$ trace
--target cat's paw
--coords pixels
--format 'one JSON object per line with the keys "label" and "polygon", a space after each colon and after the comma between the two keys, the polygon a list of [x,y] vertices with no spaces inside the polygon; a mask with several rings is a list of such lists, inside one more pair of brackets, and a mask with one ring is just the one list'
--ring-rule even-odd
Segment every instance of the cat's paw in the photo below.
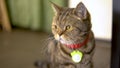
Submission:
{"label": "cat's paw", "polygon": [[82,64],[87,65],[92,62],[88,61],[84,61],[86,62],[81,62]]}
{"label": "cat's paw", "polygon": [[35,67],[40,68],[48,68],[48,64],[50,63],[43,61],[37,61],[34,63]]}
{"label": "cat's paw", "polygon": [[40,66],[44,63],[41,61],[37,61],[33,64],[37,67],[42,67]]}
{"label": "cat's paw", "polygon": [[81,62],[81,64],[88,65],[90,62],[91,64],[91,59],[89,58],[84,58]]}

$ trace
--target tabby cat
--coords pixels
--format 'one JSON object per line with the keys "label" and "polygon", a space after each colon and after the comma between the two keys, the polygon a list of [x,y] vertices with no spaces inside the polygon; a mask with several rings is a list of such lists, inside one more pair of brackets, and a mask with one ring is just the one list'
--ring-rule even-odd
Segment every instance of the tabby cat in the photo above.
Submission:
{"label": "tabby cat", "polygon": [[77,8],[71,8],[61,7],[53,3],[52,4],[53,10],[54,8],[55,16],[53,17],[52,28],[52,32],[54,36],[54,38],[49,41],[47,52],[47,56],[48,54],[50,58],[49,57],[50,62],[38,62],[38,68],[93,68],[92,62],[92,58],[94,53],[95,47],[95,41],[93,33],[91,30],[91,18],[89,13],[87,9],[83,3],[81,2],[75,7]]}

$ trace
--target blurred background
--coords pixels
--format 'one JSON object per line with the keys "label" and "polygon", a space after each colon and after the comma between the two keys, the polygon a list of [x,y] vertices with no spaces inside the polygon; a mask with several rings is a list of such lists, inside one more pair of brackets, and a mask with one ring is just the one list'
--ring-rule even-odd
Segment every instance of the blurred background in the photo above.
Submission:
{"label": "blurred background", "polygon": [[82,1],[84,3],[88,10],[91,14],[92,20],[91,19],[92,25],[92,29],[95,35],[96,43],[96,49],[94,58],[94,62],[95,68],[110,68],[111,49],[111,45],[112,25],[112,0],[0,0],[0,68],[35,68],[34,66],[34,62],[38,60],[41,60],[45,59],[45,55],[44,57],[42,50],[43,52],[49,35],[50,33],[51,35],[51,24],[54,13],[51,7],[50,1],[51,1],[61,6],[66,7],[72,7],[70,8],[76,7],[77,4]]}

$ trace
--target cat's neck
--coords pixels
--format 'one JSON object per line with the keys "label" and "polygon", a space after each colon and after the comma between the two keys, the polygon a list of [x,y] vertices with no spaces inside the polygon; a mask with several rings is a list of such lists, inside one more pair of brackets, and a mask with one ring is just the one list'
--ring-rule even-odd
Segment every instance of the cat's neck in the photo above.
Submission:
{"label": "cat's neck", "polygon": [[89,33],[85,40],[81,43],[75,44],[68,44],[70,45],[64,44],[64,45],[71,49],[76,49],[80,48],[85,45],[86,45],[89,39]]}

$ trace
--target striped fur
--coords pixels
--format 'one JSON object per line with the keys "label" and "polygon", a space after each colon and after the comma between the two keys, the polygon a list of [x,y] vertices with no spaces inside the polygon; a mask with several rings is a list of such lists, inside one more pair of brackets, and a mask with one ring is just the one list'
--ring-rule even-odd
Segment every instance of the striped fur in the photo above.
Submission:
{"label": "striped fur", "polygon": [[[92,68],[92,58],[94,53],[95,43],[93,32],[91,30],[91,20],[90,15],[87,9],[81,1],[77,6],[76,8],[64,8],[57,5],[53,3],[52,2],[52,6],[55,12],[55,16],[53,17],[52,28],[52,32],[54,36],[54,39],[51,39],[49,42],[47,51],[47,55],[51,56],[50,57],[49,60],[50,58],[50,63],[48,64],[41,64],[40,68],[44,67],[47,68],[47,67],[50,68]],[[82,47],[78,49],[77,50],[81,51],[84,55],[82,61],[78,63],[76,63],[72,61],[70,53],[75,50],[70,48],[69,48],[64,45],[65,44],[74,44],[81,43],[85,40],[88,35],[89,35],[89,41]]]}

